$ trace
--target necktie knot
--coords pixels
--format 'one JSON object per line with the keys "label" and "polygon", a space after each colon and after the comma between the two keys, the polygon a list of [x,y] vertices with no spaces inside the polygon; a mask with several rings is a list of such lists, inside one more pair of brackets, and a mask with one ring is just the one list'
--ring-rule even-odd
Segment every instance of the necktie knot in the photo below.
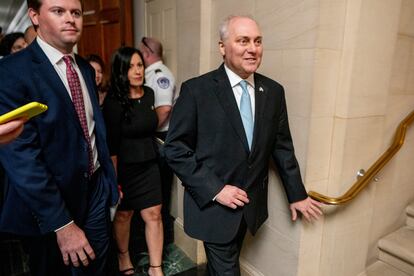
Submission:
{"label": "necktie knot", "polygon": [[247,81],[243,80],[241,80],[240,83],[239,83],[242,89],[243,93],[246,93],[247,92],[248,94]]}
{"label": "necktie knot", "polygon": [[72,57],[68,55],[66,55],[62,57],[63,61],[65,62],[66,66],[72,66]]}

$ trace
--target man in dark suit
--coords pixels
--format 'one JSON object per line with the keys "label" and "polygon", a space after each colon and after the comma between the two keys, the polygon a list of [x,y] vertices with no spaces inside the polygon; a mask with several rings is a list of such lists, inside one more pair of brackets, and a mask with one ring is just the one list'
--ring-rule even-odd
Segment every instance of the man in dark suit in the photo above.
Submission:
{"label": "man in dark suit", "polygon": [[36,40],[25,50],[0,60],[0,114],[32,101],[37,101],[48,105],[49,109],[44,113],[26,122],[22,134],[11,143],[0,148],[0,159],[8,177],[8,185],[0,215],[0,231],[12,233],[24,236],[24,244],[28,250],[32,275],[105,275],[104,269],[110,236],[109,232],[110,228],[109,207],[118,202],[118,195],[115,174],[107,148],[104,123],[95,94],[95,80],[93,68],[85,61],[73,53],[73,48],[80,38],[82,27],[82,6],[80,0],[27,0],[29,15],[38,32]]}
{"label": "man in dark suit", "polygon": [[276,82],[256,72],[262,57],[262,35],[256,22],[249,17],[231,16],[224,21],[220,28],[219,48],[225,62],[218,69],[183,83],[180,94],[174,109],[164,151],[167,161],[182,181],[185,188],[184,203],[184,229],[190,236],[204,241],[210,275],[240,275],[239,257],[242,244],[247,227],[253,235],[268,217],[267,203],[268,191],[268,166],[271,156],[275,162],[289,201],[293,220],[297,219],[297,210],[308,220],[316,219],[321,215],[320,204],[308,197],[301,179],[299,167],[294,154],[294,150],[288,124],[287,112],[283,87]]}

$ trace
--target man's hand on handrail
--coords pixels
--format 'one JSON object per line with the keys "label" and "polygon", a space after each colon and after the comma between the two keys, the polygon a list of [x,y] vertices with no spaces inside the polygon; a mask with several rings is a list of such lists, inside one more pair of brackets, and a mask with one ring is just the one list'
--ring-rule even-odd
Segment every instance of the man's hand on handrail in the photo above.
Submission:
{"label": "man's hand on handrail", "polygon": [[295,221],[297,218],[297,211],[299,211],[305,218],[308,222],[312,222],[314,220],[318,220],[323,214],[321,208],[323,204],[309,197],[307,197],[307,198],[301,201],[295,202],[290,204],[290,208],[292,216],[292,220]]}

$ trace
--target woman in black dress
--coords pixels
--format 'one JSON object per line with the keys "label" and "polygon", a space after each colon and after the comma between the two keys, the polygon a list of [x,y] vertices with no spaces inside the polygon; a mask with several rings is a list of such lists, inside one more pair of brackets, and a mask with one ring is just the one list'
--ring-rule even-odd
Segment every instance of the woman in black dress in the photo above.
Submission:
{"label": "woman in black dress", "polygon": [[163,230],[161,216],[161,203],[162,197],[159,171],[156,159],[156,152],[153,138],[156,130],[158,121],[154,106],[154,94],[151,88],[143,86],[144,78],[144,65],[142,55],[137,49],[129,47],[122,47],[115,52],[112,59],[111,82],[108,96],[105,101],[103,112],[107,126],[108,144],[112,160],[117,172],[118,180],[123,196],[114,220],[114,234],[118,248],[118,258],[120,275],[132,275],[134,271],[129,254],[128,246],[129,242],[131,220],[134,210],[139,211],[145,223],[145,233],[149,254],[150,265],[148,274],[155,276],[163,275],[162,268]]}

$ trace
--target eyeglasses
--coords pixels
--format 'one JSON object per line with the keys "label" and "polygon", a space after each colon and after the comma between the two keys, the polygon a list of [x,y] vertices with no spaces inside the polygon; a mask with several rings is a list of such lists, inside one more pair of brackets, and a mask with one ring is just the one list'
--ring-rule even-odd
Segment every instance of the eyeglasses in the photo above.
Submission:
{"label": "eyeglasses", "polygon": [[148,47],[150,46],[146,43],[146,37],[143,37],[141,41],[145,47],[149,49],[151,53],[155,53],[154,52],[151,48],[152,47]]}

